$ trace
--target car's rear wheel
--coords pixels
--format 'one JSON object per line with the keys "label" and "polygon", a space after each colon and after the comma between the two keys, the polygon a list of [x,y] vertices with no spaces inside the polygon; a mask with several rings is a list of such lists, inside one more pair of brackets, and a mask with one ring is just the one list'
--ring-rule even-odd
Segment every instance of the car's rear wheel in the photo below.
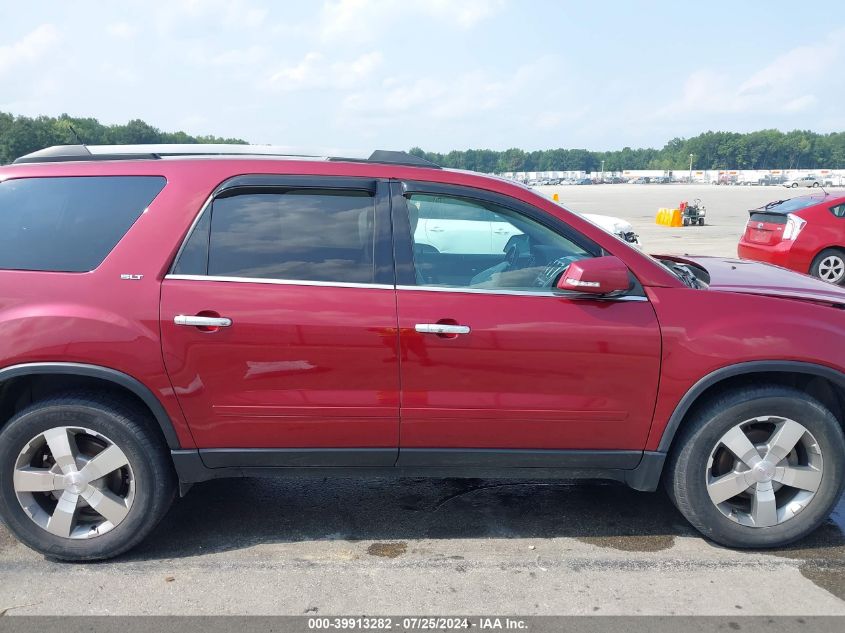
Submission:
{"label": "car's rear wheel", "polygon": [[794,389],[778,386],[732,391],[712,400],[686,421],[670,455],[664,482],[676,506],[699,531],[716,542],[733,547],[771,547],[782,546],[805,536],[817,528],[829,515],[845,487],[845,441],[840,423],[821,403]]}
{"label": "car's rear wheel", "polygon": [[826,249],[815,257],[811,265],[810,274],[824,281],[838,285],[842,285],[845,280],[845,253],[837,249]]}
{"label": "car's rear wheel", "polygon": [[791,186],[793,188],[797,188],[798,186],[798,184],[796,183],[792,183]]}
{"label": "car's rear wheel", "polygon": [[175,477],[163,441],[157,435],[144,411],[124,399],[90,394],[70,394],[35,403],[15,416],[0,432],[0,515],[17,538],[30,547],[52,558],[64,560],[93,560],[113,557],[135,546],[154,528],[174,499]]}

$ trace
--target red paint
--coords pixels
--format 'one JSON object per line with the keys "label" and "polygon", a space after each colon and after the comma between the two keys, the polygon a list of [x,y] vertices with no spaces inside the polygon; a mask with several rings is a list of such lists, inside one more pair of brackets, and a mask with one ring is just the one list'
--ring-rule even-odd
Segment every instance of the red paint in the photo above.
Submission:
{"label": "red paint", "polygon": [[[161,314],[164,361],[198,445],[211,448],[288,447],[396,447],[399,434],[399,373],[395,299],[393,289],[349,288],[166,279],[162,285]],[[195,315],[209,309],[232,320],[232,326],[206,333],[195,327],[175,326],[172,318],[178,314]]]}
{"label": "red paint", "polygon": [[610,293],[627,291],[631,285],[630,274],[627,268],[617,257],[608,256],[580,260],[572,263],[558,281],[557,288],[566,291],[577,290],[585,293],[602,295]]}
{"label": "red paint", "polygon": [[[588,299],[567,299],[551,296],[515,296],[405,290],[398,292],[399,319],[402,345],[402,447],[565,448],[634,449],[644,446],[656,394],[659,367],[660,335],[653,309],[648,302],[605,302]],[[445,317],[471,327],[471,333],[445,340],[434,335],[415,332],[416,323],[434,323]]]}
{"label": "red paint", "polygon": [[[585,220],[521,186],[498,179],[451,171],[343,162],[187,159],[22,165],[0,168],[0,178],[99,175],[162,175],[169,184],[97,270],[84,274],[0,271],[0,366],[55,361],[83,362],[121,370],[143,382],[163,402],[183,447],[460,447],[655,449],[673,409],[693,384],[717,368],[752,360],[800,360],[845,370],[842,312],[825,304],[845,301],[845,291],[784,270],[735,260],[696,259],[713,276],[709,290],[687,289],[662,266]],[[236,175],[261,173],[309,174],[425,180],[476,187],[516,198],[563,220],[623,262],[644,288],[649,301],[629,302],[453,292],[165,280],[165,274],[192,221],[217,184]],[[172,324],[175,314],[215,313],[233,319],[233,327],[210,332]],[[469,324],[472,333],[450,337],[416,333],[415,323]],[[120,280],[123,273],[144,275],[139,281]],[[799,259],[806,268],[811,248]]]}

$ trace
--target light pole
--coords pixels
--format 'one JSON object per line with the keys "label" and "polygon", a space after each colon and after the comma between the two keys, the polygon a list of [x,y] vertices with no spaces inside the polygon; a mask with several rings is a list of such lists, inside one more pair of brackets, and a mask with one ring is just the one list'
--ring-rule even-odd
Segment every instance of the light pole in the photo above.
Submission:
{"label": "light pole", "polygon": [[604,168],[605,162],[603,159],[601,162],[601,181],[603,184],[604,180]]}
{"label": "light pole", "polygon": [[690,161],[689,170],[689,184],[692,184],[692,169],[694,154],[690,153],[689,156]]}

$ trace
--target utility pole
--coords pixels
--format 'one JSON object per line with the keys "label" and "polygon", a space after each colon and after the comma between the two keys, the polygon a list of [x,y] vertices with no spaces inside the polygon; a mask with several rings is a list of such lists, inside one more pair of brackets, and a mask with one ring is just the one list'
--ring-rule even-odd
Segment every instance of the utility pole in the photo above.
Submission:
{"label": "utility pole", "polygon": [[690,161],[689,168],[689,184],[692,184],[692,170],[694,154],[690,153],[689,156]]}

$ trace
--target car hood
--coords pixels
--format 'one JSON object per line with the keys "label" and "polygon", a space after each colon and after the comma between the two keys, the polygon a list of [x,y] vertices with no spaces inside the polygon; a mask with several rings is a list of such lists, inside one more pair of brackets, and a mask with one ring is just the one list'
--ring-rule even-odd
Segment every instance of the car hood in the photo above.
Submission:
{"label": "car hood", "polygon": [[711,290],[778,297],[845,306],[845,289],[787,269],[759,262],[732,258],[706,257],[686,257],[665,257],[683,263],[691,263],[705,269],[710,277],[709,287]]}

